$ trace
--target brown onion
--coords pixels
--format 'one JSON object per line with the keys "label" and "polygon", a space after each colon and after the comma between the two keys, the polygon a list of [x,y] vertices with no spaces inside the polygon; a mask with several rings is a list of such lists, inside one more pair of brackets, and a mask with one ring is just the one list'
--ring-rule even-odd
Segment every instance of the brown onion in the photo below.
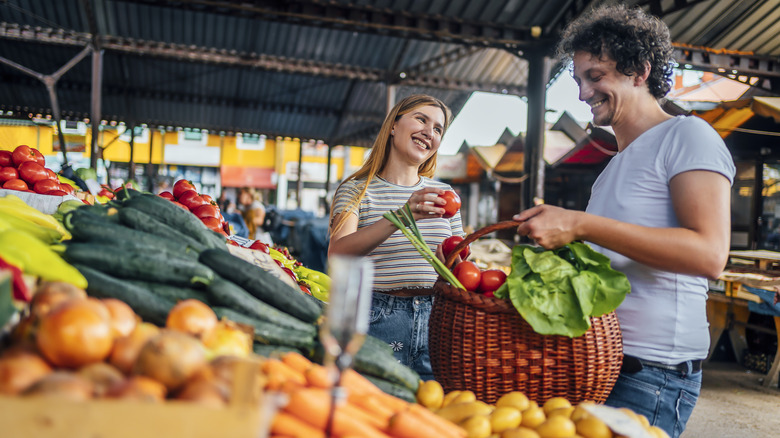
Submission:
{"label": "brown onion", "polygon": [[47,375],[26,389],[22,394],[26,396],[49,396],[65,398],[74,401],[82,401],[92,399],[93,388],[91,382],[84,378],[72,372],[62,371],[56,371]]}
{"label": "brown onion", "polygon": [[60,303],[73,299],[83,299],[87,298],[86,292],[82,289],[69,283],[61,282],[45,282],[36,290],[30,303],[30,310],[32,314],[40,317],[45,315]]}
{"label": "brown onion", "polygon": [[166,328],[189,334],[198,337],[202,337],[210,332],[217,324],[218,320],[216,315],[212,309],[203,302],[193,299],[187,299],[177,303],[169,312],[166,323]]}
{"label": "brown onion", "polygon": [[98,362],[84,366],[78,370],[78,375],[92,382],[94,395],[97,397],[101,397],[113,386],[125,380],[125,376],[115,367],[105,362]]}
{"label": "brown onion", "polygon": [[15,395],[23,391],[36,382],[47,375],[52,372],[51,367],[37,354],[31,351],[19,350],[12,352],[6,352],[0,360],[0,394],[9,395]]}
{"label": "brown onion", "polygon": [[112,386],[106,393],[107,398],[129,399],[150,402],[163,402],[166,396],[167,390],[163,384],[153,379],[143,376],[132,376]]}
{"label": "brown onion", "polygon": [[205,350],[202,344],[195,338],[186,334],[170,330],[164,330],[157,335],[150,339],[141,349],[133,369],[134,374],[140,374],[154,379],[160,382],[170,390],[174,390],[180,387],[206,365]]}
{"label": "brown onion", "polygon": [[36,336],[37,345],[40,351],[46,359],[56,366],[76,368],[91,363],[103,361],[110,354],[114,341],[110,324],[110,314],[104,305],[96,299],[81,300],[77,299],[62,303],[41,318],[41,323]]}
{"label": "brown onion", "polygon": [[160,330],[158,327],[150,323],[141,323],[136,325],[135,329],[127,336],[116,339],[112,351],[107,361],[126,374],[130,373],[141,349],[148,340],[158,334]]}
{"label": "brown onion", "polygon": [[138,321],[138,317],[131,307],[123,301],[113,298],[105,298],[101,300],[108,310],[111,318],[111,327],[115,338],[129,335],[133,331],[136,326]]}

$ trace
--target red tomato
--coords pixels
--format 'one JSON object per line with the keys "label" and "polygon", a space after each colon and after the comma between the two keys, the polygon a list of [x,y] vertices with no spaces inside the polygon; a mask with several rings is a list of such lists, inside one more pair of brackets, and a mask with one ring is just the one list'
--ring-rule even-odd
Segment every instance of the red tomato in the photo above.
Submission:
{"label": "red tomato", "polygon": [[110,199],[114,199],[115,195],[115,193],[111,191],[104,188],[98,192],[98,196],[102,196],[107,198]]}
{"label": "red tomato", "polygon": [[311,291],[309,287],[302,283],[299,283],[299,288],[300,286],[301,291],[308,295],[312,295]]}
{"label": "red tomato", "polygon": [[259,241],[256,240],[252,242],[252,244],[248,247],[251,249],[258,250],[268,254],[270,253],[269,249],[267,245]]}
{"label": "red tomato", "polygon": [[60,183],[60,190],[72,195],[76,192],[75,191],[74,187],[69,184],[65,183]]}
{"label": "red tomato", "polygon": [[451,191],[445,191],[441,198],[448,202],[446,204],[440,207],[445,209],[445,213],[443,215],[444,218],[450,218],[454,216],[461,207],[461,201],[459,196],[455,192]]}
{"label": "red tomato", "polygon": [[35,162],[41,166],[45,166],[45,159],[41,153],[36,149],[30,147],[26,145],[21,145],[16,147],[12,153],[12,158],[13,164],[18,168],[22,163],[30,161]]}
{"label": "red tomato", "polygon": [[481,276],[481,272],[477,265],[469,261],[462,261],[455,266],[453,273],[467,291],[477,291],[480,284]]}
{"label": "red tomato", "polygon": [[174,196],[171,192],[167,191],[166,191],[159,193],[159,196],[169,200],[174,200]]}
{"label": "red tomato", "polygon": [[196,216],[200,218],[207,217],[211,217],[221,219],[220,214],[213,205],[209,204],[205,204],[195,207],[192,211]]}
{"label": "red tomato", "polygon": [[179,199],[182,194],[187,191],[190,190],[196,191],[196,188],[192,182],[187,180],[182,179],[175,182],[173,189],[173,194],[176,199]]}
{"label": "red tomato", "polygon": [[58,178],[56,173],[52,170],[48,168],[45,168],[46,171],[49,177],[49,179],[59,182],[59,178]]}
{"label": "red tomato", "polygon": [[36,193],[43,194],[54,190],[61,191],[60,182],[49,179],[45,179],[40,181],[39,181],[34,184],[33,189]]}
{"label": "red tomato", "polygon": [[215,204],[215,203],[213,199],[210,195],[204,194],[200,194],[201,197],[207,202],[211,204]]}
{"label": "red tomato", "polygon": [[192,212],[196,207],[207,204],[197,193],[196,191],[192,190],[188,190],[182,194],[177,199],[180,203],[184,205]]}
{"label": "red tomato", "polygon": [[44,193],[45,195],[56,196],[66,196],[67,194],[66,192],[58,189],[54,190],[52,190]]}
{"label": "red tomato", "polygon": [[298,281],[297,275],[289,268],[283,266],[282,269],[284,271],[293,279],[293,281],[297,283]]}
{"label": "red tomato", "polygon": [[487,292],[493,292],[503,285],[506,280],[507,275],[503,271],[496,269],[490,269],[482,272],[479,288],[479,291],[484,293]]}
{"label": "red tomato", "polygon": [[19,177],[18,170],[13,167],[2,167],[0,170],[0,183],[4,183],[6,181],[13,179],[18,179]]}
{"label": "red tomato", "polygon": [[186,206],[177,201],[172,201],[174,204],[186,210],[189,210]]}
{"label": "red tomato", "polygon": [[29,188],[26,182],[21,179],[15,178],[17,179],[12,179],[5,182],[2,187],[5,189],[24,191],[27,191]]}
{"label": "red tomato", "polygon": [[[442,244],[442,250],[445,258],[447,258],[457,245],[464,240],[462,236],[451,236],[444,240]],[[461,250],[460,255],[461,259],[464,260],[470,255],[470,247],[467,245]]]}
{"label": "red tomato", "polygon": [[29,185],[33,185],[39,181],[49,179],[49,176],[44,167],[36,162],[29,161],[23,163],[18,166],[18,170],[20,178],[27,182]]}
{"label": "red tomato", "polygon": [[0,167],[6,167],[11,166],[13,165],[12,156],[12,151],[3,150],[1,151],[0,152]]}
{"label": "red tomato", "polygon": [[221,226],[219,219],[211,217],[204,217],[199,219],[210,229],[222,235],[226,235],[224,231]]}

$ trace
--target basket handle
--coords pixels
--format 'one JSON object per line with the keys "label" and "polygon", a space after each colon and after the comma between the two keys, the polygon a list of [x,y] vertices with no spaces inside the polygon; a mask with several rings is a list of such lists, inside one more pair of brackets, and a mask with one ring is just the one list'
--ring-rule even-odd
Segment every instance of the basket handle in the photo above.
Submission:
{"label": "basket handle", "polygon": [[446,258],[445,265],[448,269],[451,269],[457,255],[468,245],[485,235],[493,232],[499,230],[511,228],[516,228],[524,222],[511,220],[509,221],[504,221],[484,227],[465,237],[463,241],[460,242]]}

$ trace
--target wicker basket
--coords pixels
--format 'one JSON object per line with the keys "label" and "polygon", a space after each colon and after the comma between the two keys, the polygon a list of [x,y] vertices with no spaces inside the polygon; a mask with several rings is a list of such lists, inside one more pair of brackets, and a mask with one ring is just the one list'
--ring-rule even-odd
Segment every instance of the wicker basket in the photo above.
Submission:
{"label": "wicker basket", "polygon": [[[521,391],[540,404],[553,397],[565,397],[573,404],[586,400],[604,403],[619,375],[622,362],[622,337],[615,312],[591,319],[592,327],[582,336],[574,338],[564,336],[536,334],[508,300],[490,297],[456,288],[440,278],[434,286],[435,297],[429,324],[429,349],[434,376],[447,392],[454,390],[471,390],[484,402],[493,403],[503,394],[513,391]],[[518,222],[506,221],[486,227],[468,236],[453,252],[445,263],[450,268],[458,251],[478,238],[495,230],[518,226]]]}

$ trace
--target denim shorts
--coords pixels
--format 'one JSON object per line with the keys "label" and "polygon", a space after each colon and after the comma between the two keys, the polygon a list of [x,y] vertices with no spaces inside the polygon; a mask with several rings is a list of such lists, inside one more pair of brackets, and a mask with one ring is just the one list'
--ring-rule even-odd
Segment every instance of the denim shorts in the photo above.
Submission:
{"label": "denim shorts", "polygon": [[661,428],[672,438],[678,438],[683,431],[696,403],[700,393],[703,372],[699,371],[691,374],[649,366],[644,366],[641,371],[634,373],[621,373],[605,404],[614,407],[626,407],[639,414],[646,416],[651,425]]}
{"label": "denim shorts", "polygon": [[411,368],[418,373],[422,380],[432,380],[433,376],[428,349],[428,324],[432,308],[433,296],[429,295],[410,297],[399,297],[374,291],[371,304],[369,334],[388,343],[392,348],[396,359],[401,363]]}

